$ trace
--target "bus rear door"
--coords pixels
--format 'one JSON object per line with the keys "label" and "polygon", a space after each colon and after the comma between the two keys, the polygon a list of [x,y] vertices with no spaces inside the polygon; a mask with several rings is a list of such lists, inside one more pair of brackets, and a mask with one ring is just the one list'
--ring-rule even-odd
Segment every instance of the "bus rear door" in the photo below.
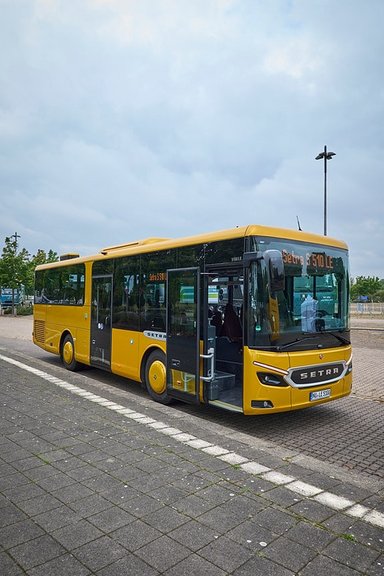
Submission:
{"label": "bus rear door", "polygon": [[94,276],[92,279],[92,296],[91,319],[91,349],[90,347],[91,365],[110,369],[111,359],[111,323],[112,301],[112,276]]}

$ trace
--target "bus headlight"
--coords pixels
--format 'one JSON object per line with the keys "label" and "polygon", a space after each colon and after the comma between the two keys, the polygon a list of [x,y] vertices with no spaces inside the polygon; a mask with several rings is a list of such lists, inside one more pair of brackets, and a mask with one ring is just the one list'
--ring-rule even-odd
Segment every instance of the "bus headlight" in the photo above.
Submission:
{"label": "bus headlight", "polygon": [[261,372],[257,372],[257,376],[260,382],[265,385],[279,387],[286,387],[290,385],[288,384],[287,384],[282,376],[273,373]]}
{"label": "bus headlight", "polygon": [[251,407],[254,408],[272,408],[274,407],[272,402],[269,400],[262,400],[258,401],[256,400],[252,400],[251,403]]}

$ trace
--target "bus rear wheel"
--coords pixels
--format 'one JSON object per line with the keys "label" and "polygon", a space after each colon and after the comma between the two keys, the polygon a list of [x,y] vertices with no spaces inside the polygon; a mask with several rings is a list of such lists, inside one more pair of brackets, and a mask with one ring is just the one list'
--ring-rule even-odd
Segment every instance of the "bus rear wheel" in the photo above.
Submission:
{"label": "bus rear wheel", "polygon": [[75,360],[75,349],[73,340],[70,334],[67,334],[64,339],[62,344],[61,351],[61,359],[65,368],[70,371],[77,371],[81,365]]}
{"label": "bus rear wheel", "polygon": [[166,363],[165,354],[159,350],[151,352],[146,362],[145,369],[145,384],[148,392],[152,399],[163,404],[170,404],[172,400],[167,394],[166,379]]}

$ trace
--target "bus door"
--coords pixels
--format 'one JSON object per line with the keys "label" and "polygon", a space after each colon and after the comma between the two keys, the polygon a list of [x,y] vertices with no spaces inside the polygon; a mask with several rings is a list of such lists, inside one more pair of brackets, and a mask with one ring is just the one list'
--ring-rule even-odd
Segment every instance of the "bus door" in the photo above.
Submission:
{"label": "bus door", "polygon": [[230,266],[224,269],[217,266],[213,266],[208,268],[204,275],[205,283],[205,308],[207,312],[204,327],[205,352],[209,359],[213,354],[213,359],[206,360],[211,367],[206,369],[209,377],[205,379],[205,397],[210,403],[224,406],[228,409],[241,412],[243,405],[243,311],[244,277],[242,268]]}
{"label": "bus door", "polygon": [[166,356],[167,390],[169,395],[193,403],[199,403],[199,389],[200,377],[199,373],[200,355],[200,329],[199,325],[200,309],[200,273],[198,268],[187,268],[167,270],[167,323]]}
{"label": "bus door", "polygon": [[112,324],[111,320],[112,304],[112,275],[106,276],[94,276],[92,279],[92,295],[91,318],[91,346],[90,353],[92,365],[109,369],[111,362],[111,330]]}

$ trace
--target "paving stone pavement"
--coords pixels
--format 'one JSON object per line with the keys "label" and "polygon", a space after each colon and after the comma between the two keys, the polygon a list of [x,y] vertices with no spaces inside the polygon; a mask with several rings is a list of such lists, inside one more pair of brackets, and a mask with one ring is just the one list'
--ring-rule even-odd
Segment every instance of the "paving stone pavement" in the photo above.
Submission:
{"label": "paving stone pavement", "polygon": [[128,393],[116,400],[106,387],[91,388],[84,375],[64,372],[55,365],[49,366],[0,352],[0,574],[7,576],[26,574],[31,576],[124,575],[232,575],[237,576],[342,575],[384,575],[384,481],[359,482],[352,475],[349,481],[330,472],[309,470],[282,458],[276,453],[249,446],[220,433],[220,426],[204,427],[199,419],[153,403]]}

